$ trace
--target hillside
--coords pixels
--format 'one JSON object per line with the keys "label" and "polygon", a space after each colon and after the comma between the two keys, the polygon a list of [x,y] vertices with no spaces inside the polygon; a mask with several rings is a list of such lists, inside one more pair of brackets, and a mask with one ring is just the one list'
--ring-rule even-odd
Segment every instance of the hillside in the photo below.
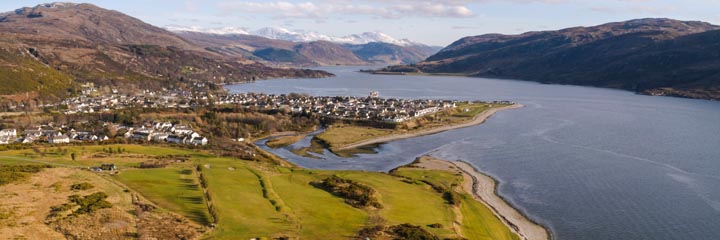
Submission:
{"label": "hillside", "polygon": [[[331,74],[319,71],[271,68],[240,56],[229,57],[193,43],[171,32],[148,24],[119,12],[105,9],[89,4],[55,3],[39,5],[31,8],[23,8],[0,15],[0,49],[12,53],[0,60],[0,72],[15,72],[14,75],[3,75],[23,84],[1,89],[0,94],[37,93],[39,88],[42,98],[60,97],[72,90],[72,85],[77,82],[91,82],[118,87],[130,91],[139,87],[153,89],[165,87],[182,87],[192,82],[210,82],[219,83],[238,82],[277,77],[325,77]],[[39,79],[30,75],[38,75]]]}
{"label": "hillside", "polygon": [[516,35],[487,34],[460,39],[424,61],[415,65],[391,67],[385,70],[396,71],[420,71],[430,73],[460,73],[472,76],[518,79],[550,83],[594,86],[624,89],[652,95],[666,95],[710,99],[720,99],[720,35],[720,27],[706,23],[665,19],[640,19],[623,22],[615,22],[592,27],[577,27],[554,31],[532,32]]}
{"label": "hillside", "polygon": [[311,59],[319,65],[359,65],[366,64],[366,62],[357,57],[353,52],[336,44],[326,41],[313,41],[315,42],[301,43],[295,46],[296,52]]}
{"label": "hillside", "polygon": [[404,47],[388,43],[375,42],[359,45],[343,45],[352,51],[356,55],[367,62],[385,64],[403,64],[420,62],[430,55],[436,52],[431,48],[423,48],[419,49],[412,47]]}

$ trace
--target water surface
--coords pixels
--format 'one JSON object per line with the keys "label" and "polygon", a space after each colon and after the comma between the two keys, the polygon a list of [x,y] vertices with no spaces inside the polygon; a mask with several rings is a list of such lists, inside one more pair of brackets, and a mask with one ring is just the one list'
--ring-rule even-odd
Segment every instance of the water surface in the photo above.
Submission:
{"label": "water surface", "polygon": [[[557,240],[607,239],[720,239],[720,102],[666,97],[643,96],[624,91],[573,86],[545,85],[530,82],[458,77],[371,75],[356,72],[360,67],[330,67],[325,69],[338,75],[334,78],[320,79],[287,79],[226,86],[234,92],[261,92],[277,94],[295,92],[323,96],[347,95],[364,96],[377,89],[383,97],[473,100],[509,100],[522,103],[525,108],[499,112],[482,125],[383,144],[378,149],[378,154],[361,155],[354,158],[341,158],[326,154],[320,159],[298,157],[284,148],[272,151],[304,167],[328,169],[357,169],[383,171],[411,162],[419,155],[428,153],[436,157],[452,160],[461,159],[469,162],[500,181],[499,193],[534,219],[551,228]],[[297,145],[310,144],[306,140]]]}

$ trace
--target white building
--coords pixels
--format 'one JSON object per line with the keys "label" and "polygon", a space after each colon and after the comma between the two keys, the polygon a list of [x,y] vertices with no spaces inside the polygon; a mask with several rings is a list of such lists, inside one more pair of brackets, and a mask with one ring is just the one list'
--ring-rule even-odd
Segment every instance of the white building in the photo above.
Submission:
{"label": "white building", "polygon": [[190,140],[188,144],[194,145],[197,146],[202,145],[206,145],[208,142],[207,138],[203,137],[195,137]]}
{"label": "white building", "polygon": [[49,143],[56,144],[70,143],[70,138],[66,135],[51,135],[48,139]]}
{"label": "white building", "polygon": [[0,130],[0,137],[6,137],[4,136],[11,137],[16,137],[17,135],[17,130],[15,129],[2,129],[4,130]]}

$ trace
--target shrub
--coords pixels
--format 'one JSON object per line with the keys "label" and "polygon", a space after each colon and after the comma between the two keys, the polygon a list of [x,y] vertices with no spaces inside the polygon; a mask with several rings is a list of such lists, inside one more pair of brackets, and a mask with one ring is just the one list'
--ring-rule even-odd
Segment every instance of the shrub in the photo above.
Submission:
{"label": "shrub", "polygon": [[439,240],[439,238],[421,227],[409,224],[403,224],[390,227],[390,231],[395,235],[396,239],[402,239],[425,240]]}
{"label": "shrub", "polygon": [[374,196],[375,190],[370,187],[351,180],[341,178],[337,176],[333,175],[320,182],[310,183],[316,187],[325,190],[337,196],[344,198],[346,203],[357,208],[369,207],[382,208],[382,206]]}
{"label": "shrub", "polygon": [[0,165],[0,186],[14,182],[23,180],[27,178],[30,174],[40,172],[43,168],[47,168],[51,166],[31,165],[12,166],[6,165]]}
{"label": "shrub", "polygon": [[439,223],[435,223],[433,224],[426,225],[429,227],[432,228],[443,228],[443,225]]}
{"label": "shrub", "polygon": [[74,191],[85,190],[90,189],[95,187],[92,184],[85,182],[82,183],[79,183],[71,185],[70,189]]}
{"label": "shrub", "polygon": [[78,196],[80,195],[72,195],[68,197],[71,202],[79,206],[79,207],[75,212],[76,214],[91,213],[100,209],[113,207],[111,206],[113,205],[105,200],[108,196],[105,192],[97,192],[83,197]]}
{"label": "shrub", "polygon": [[443,197],[447,202],[448,203],[452,205],[459,206],[461,203],[461,196],[457,193],[451,190],[446,190],[448,191],[443,192]]}

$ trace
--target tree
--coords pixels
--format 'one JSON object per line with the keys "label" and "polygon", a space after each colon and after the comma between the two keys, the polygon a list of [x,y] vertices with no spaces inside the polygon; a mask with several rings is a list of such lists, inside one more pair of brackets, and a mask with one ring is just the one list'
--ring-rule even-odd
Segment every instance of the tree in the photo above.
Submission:
{"label": "tree", "polygon": [[75,161],[76,159],[76,153],[74,152],[72,152],[71,155],[72,160]]}

